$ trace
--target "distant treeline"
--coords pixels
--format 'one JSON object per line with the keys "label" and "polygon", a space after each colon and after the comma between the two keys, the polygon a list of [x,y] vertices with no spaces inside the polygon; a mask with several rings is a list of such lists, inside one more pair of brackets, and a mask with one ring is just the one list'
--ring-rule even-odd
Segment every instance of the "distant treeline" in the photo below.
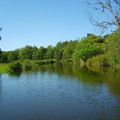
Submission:
{"label": "distant treeline", "polygon": [[1,51],[0,54],[1,54],[0,57],[0,61],[5,63],[7,62],[11,62],[19,60],[45,60],[54,59],[58,60],[67,59],[72,59],[72,56],[76,47],[78,43],[78,40],[74,41],[70,40],[72,41],[58,42],[56,46],[54,46],[54,47],[50,45],[51,46],[46,47],[46,48],[42,46],[39,48],[38,48],[35,46],[30,46],[28,45],[23,48],[14,50],[15,51]]}
{"label": "distant treeline", "polygon": [[93,34],[87,34],[87,36],[79,40],[60,42],[57,43],[56,46],[50,46],[46,47],[46,48],[42,46],[38,48],[39,47],[33,46],[28,46],[28,45],[23,48],[14,50],[15,51],[0,51],[0,61],[3,63],[16,61],[21,60],[19,61],[30,60],[52,60],[50,59],[59,60],[57,61],[62,60],[68,61],[70,60],[74,62],[75,63],[80,63],[81,66],[94,67],[101,67],[99,66],[107,67],[111,67],[109,66],[116,67],[120,67],[120,31],[119,29],[108,35],[102,36],[97,36]]}

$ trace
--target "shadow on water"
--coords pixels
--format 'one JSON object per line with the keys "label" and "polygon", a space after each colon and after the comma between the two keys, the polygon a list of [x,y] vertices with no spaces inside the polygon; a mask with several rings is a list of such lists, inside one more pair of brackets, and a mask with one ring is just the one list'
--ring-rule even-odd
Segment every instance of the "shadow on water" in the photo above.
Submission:
{"label": "shadow on water", "polygon": [[103,71],[99,73],[94,71],[91,71],[86,68],[79,69],[81,68],[78,66],[76,66],[71,63],[57,63],[53,65],[45,65],[41,66],[39,70],[42,72],[46,72],[46,70],[49,74],[53,74],[55,73],[60,76],[64,76],[77,78],[79,81],[85,84],[94,85],[103,85],[103,84],[107,85],[107,87],[112,94],[118,96],[116,97],[120,97],[120,71],[113,71],[115,72],[108,70],[110,71]]}
{"label": "shadow on water", "polygon": [[9,74],[8,72],[9,76],[12,76],[15,77],[13,76],[18,77],[20,76],[22,72],[9,72]]}

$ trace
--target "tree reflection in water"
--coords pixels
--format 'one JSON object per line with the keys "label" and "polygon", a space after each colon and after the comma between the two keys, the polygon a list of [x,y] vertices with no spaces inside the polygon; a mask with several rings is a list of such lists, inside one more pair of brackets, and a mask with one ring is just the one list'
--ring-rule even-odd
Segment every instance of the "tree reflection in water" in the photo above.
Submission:
{"label": "tree reflection in water", "polygon": [[63,63],[57,63],[53,65],[45,65],[41,66],[39,70],[42,72],[46,72],[46,71],[50,73],[48,74],[53,74],[55,73],[59,75],[60,76],[74,77],[78,79],[81,82],[85,84],[94,85],[94,86],[96,85],[100,85],[104,84],[107,85],[109,91],[114,95],[118,97],[120,97],[120,72],[118,71],[114,71],[114,72],[110,70],[105,71],[99,70],[102,72],[91,71],[86,68],[82,69],[81,70],[79,66],[77,66],[67,63],[61,64]]}

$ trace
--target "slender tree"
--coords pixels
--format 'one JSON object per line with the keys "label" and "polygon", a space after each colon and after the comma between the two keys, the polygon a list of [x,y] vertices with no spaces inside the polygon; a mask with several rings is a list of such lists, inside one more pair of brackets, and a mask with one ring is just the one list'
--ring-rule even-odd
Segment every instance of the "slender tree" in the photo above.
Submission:
{"label": "slender tree", "polygon": [[[96,12],[99,12],[103,14],[101,14],[102,16],[101,15],[102,20],[101,21],[94,18],[93,15],[89,17],[91,23],[96,26],[100,28],[102,28],[102,30],[103,32],[110,27],[115,26],[117,26],[117,28],[120,28],[120,0],[88,0],[88,4],[92,6]],[[109,17],[105,17],[105,15],[109,15]]]}

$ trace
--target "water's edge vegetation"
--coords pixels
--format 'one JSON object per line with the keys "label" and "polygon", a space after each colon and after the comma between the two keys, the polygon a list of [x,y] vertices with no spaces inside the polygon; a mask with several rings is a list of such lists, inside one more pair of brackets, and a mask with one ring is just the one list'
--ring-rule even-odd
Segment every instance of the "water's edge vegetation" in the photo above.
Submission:
{"label": "water's edge vegetation", "polygon": [[28,45],[23,48],[14,50],[15,51],[0,51],[0,73],[7,72],[7,71],[12,72],[16,72],[24,70],[30,70],[35,69],[39,66],[45,64],[52,64],[56,62],[56,61],[67,62],[69,62],[68,61],[78,65],[81,67],[87,67],[87,69],[98,72],[103,69],[107,70],[108,69],[115,71],[113,70],[120,70],[120,29],[119,29],[108,35],[102,36],[97,36],[93,34],[87,34],[87,36],[79,40],[77,40],[71,41],[73,40],[62,42],[58,42],[56,46],[51,46],[51,45],[46,48],[42,46],[39,48],[38,48],[35,46],[30,46]]}

